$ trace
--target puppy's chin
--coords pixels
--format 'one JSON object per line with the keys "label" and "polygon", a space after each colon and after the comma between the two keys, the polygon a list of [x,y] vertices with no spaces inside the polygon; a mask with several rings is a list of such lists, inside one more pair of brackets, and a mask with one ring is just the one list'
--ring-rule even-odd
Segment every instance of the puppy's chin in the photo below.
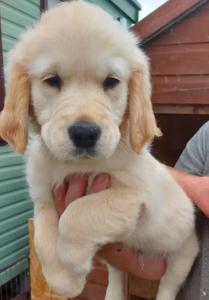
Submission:
{"label": "puppy's chin", "polygon": [[82,161],[94,161],[105,160],[111,158],[115,152],[115,150],[110,152],[106,153],[101,152],[96,149],[93,149],[88,151],[89,150],[84,151],[76,150],[74,151],[70,158],[71,160]]}
{"label": "puppy's chin", "polygon": [[90,148],[92,147],[84,149],[80,148],[76,148],[73,152],[73,154],[76,159],[85,159],[83,160],[90,159],[96,159],[96,160],[98,159],[98,155],[97,152],[96,147]]}
{"label": "puppy's chin", "polygon": [[67,147],[67,145],[60,144],[52,145],[54,144],[50,143],[42,138],[42,140],[50,154],[58,160],[63,162],[68,161],[78,161],[76,162],[83,161],[94,161],[105,160],[111,158],[114,154],[117,148],[118,144],[112,145],[101,145],[92,149],[85,150],[77,149],[73,147]]}

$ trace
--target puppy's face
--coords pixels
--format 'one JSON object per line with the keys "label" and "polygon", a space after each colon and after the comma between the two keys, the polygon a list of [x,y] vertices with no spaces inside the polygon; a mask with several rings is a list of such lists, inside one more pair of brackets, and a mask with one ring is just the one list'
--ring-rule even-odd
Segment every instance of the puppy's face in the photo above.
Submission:
{"label": "puppy's face", "polygon": [[136,46],[136,40],[133,35],[121,28],[118,22],[113,20],[110,16],[96,6],[80,1],[66,3],[44,14],[38,24],[23,35],[22,39],[11,53],[8,71],[8,86],[5,107],[0,117],[0,134],[18,151],[23,151],[27,143],[27,125],[28,115],[31,107],[43,141],[51,153],[60,160],[80,159],[84,158],[97,159],[108,158],[113,154],[121,139],[121,129],[125,113],[128,120],[125,127],[125,133],[134,151],[139,153],[144,144],[150,141],[158,132],[151,106],[150,95],[149,69],[146,57]]}
{"label": "puppy's face", "polygon": [[[128,81],[130,74],[130,70],[125,60],[119,56],[105,50],[105,45],[101,43],[101,46],[96,49],[86,50],[87,45],[82,45],[82,49],[72,41],[72,44],[68,50],[63,44],[63,49],[56,51],[52,50],[43,55],[38,56],[31,68],[32,78],[32,99],[34,108],[38,123],[41,125],[41,135],[43,140],[50,151],[59,159],[66,159],[91,158],[98,159],[110,157],[116,149],[120,139],[120,132],[119,128],[123,118],[127,103]],[[50,61],[48,57],[54,57]]]}

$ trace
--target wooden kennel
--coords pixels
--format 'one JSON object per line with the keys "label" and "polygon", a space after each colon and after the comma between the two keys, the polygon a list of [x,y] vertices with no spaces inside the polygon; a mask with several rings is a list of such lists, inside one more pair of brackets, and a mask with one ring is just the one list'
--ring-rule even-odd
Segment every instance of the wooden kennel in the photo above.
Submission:
{"label": "wooden kennel", "polygon": [[[162,6],[133,27],[133,31],[141,38],[141,43],[142,47],[150,58],[153,89],[152,101],[159,127],[162,129],[163,137],[153,143],[152,153],[161,161],[166,164],[173,166],[190,138],[205,122],[209,120],[209,0],[170,0]],[[209,299],[209,221],[204,216],[200,216],[198,224],[198,229],[201,242],[201,254],[195,265],[185,286],[178,296],[178,300],[192,300]],[[155,283],[148,282],[144,283],[139,279],[130,277],[129,282],[130,293],[138,298],[142,296],[147,299],[152,299],[155,292]],[[146,289],[146,295],[143,294]]]}

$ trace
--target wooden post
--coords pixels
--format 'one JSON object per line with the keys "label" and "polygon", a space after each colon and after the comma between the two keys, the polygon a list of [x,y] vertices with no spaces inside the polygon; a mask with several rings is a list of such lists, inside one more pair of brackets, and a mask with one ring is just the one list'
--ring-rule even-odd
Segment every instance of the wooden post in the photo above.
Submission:
{"label": "wooden post", "polygon": [[[4,104],[5,90],[4,85],[4,81],[3,64],[3,52],[2,41],[1,24],[1,15],[0,17],[0,112],[3,108]],[[0,137],[0,146],[7,144],[5,143],[7,142],[3,141]]]}
{"label": "wooden post", "polygon": [[46,0],[40,0],[40,9],[41,13],[48,9],[48,1]]}
{"label": "wooden post", "polygon": [[[155,299],[156,295],[157,295],[158,287],[159,283],[155,281],[146,280],[132,275],[129,275],[129,294],[132,296],[136,296],[137,298],[135,299],[142,299],[140,298],[152,300]],[[131,298],[132,300],[132,297]]]}
{"label": "wooden post", "polygon": [[4,103],[5,90],[4,89],[4,82],[3,65],[3,55],[2,42],[1,25],[1,16],[0,18],[0,110],[2,110]]}

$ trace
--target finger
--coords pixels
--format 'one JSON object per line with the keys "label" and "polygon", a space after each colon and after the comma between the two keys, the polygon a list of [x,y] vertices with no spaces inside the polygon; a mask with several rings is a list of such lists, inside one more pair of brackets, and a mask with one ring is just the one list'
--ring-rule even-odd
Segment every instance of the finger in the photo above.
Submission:
{"label": "finger", "polygon": [[88,177],[87,175],[77,174],[73,176],[72,176],[69,181],[67,192],[66,191],[65,204],[66,206],[76,199],[81,197],[85,195],[88,183]]}
{"label": "finger", "polygon": [[54,190],[53,189],[53,194],[55,207],[59,217],[60,217],[60,216],[63,212],[65,208],[65,200],[66,190],[66,186],[63,182],[63,184],[59,186],[59,187]]}
{"label": "finger", "polygon": [[140,256],[137,254],[119,244],[106,245],[103,249],[99,251],[99,254],[106,259],[109,263],[113,265],[117,268],[121,270],[140,277],[145,279],[154,280],[160,280],[164,273],[166,268],[166,264],[165,260],[161,257],[153,256],[154,255],[147,256],[149,255]]}
{"label": "finger", "polygon": [[93,181],[91,189],[91,192],[94,193],[102,191],[110,187],[111,182],[110,177],[110,175],[106,174],[101,174],[97,175]]}

